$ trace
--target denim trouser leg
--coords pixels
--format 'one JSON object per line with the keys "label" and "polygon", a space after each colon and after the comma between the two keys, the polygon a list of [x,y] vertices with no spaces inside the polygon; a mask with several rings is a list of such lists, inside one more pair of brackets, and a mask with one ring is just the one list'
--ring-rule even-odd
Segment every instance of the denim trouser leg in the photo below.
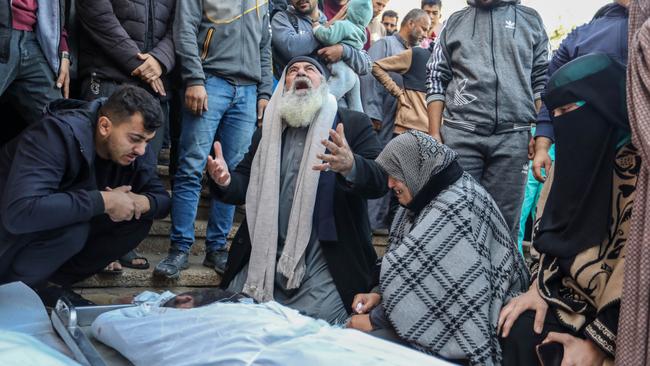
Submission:
{"label": "denim trouser leg", "polygon": [[36,123],[41,119],[45,106],[50,102],[62,97],[61,90],[55,87],[55,75],[48,63],[33,32],[12,30],[12,37],[10,45],[10,58],[6,64],[0,63],[0,95],[7,95],[28,124]]}
{"label": "denim trouser leg", "polygon": [[[256,124],[256,86],[234,86],[221,78],[209,76],[205,85],[208,96],[208,110],[200,116],[196,116],[184,108],[181,126],[181,133],[178,146],[178,167],[174,179],[172,201],[172,226],[170,238],[174,249],[188,251],[194,241],[194,224],[200,195],[202,174],[214,140],[218,137],[222,144],[225,159],[229,166],[233,169],[249,146]],[[225,239],[232,223],[234,208],[213,201],[211,205],[206,244],[207,250],[213,250],[225,245]]]}
{"label": "denim trouser leg", "polygon": [[[257,86],[237,86],[235,100],[222,119],[217,132],[217,140],[221,142],[224,158],[231,171],[235,169],[249,148],[253,134],[256,128],[257,118]],[[206,242],[206,250],[211,251],[225,247],[228,234],[232,226],[235,209],[233,205],[226,204],[216,199],[212,199],[208,224]]]}

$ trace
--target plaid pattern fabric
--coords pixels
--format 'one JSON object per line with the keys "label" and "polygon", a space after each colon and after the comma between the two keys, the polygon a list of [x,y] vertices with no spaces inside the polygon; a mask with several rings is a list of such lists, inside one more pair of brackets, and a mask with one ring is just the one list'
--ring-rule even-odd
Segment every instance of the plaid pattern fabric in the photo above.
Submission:
{"label": "plaid pattern fabric", "polygon": [[423,209],[417,217],[404,208],[400,208],[392,227],[388,250],[383,259],[380,282],[384,308],[391,323],[400,337],[408,341],[419,350],[451,359],[464,359],[475,365],[501,365],[501,352],[496,332],[496,326],[500,309],[511,298],[527,287],[528,276],[523,260],[510,236],[508,228],[492,197],[465,172],[460,179],[442,192]]}
{"label": "plaid pattern fabric", "polygon": [[650,244],[650,191],[648,185],[650,181],[650,174],[647,163],[650,159],[650,69],[648,64],[650,57],[650,0],[632,0],[630,7],[629,32],[628,36],[629,48],[629,60],[627,80],[627,102],[633,142],[641,158],[642,162],[637,183],[629,238],[626,247],[625,277],[617,340],[616,365],[650,365]]}

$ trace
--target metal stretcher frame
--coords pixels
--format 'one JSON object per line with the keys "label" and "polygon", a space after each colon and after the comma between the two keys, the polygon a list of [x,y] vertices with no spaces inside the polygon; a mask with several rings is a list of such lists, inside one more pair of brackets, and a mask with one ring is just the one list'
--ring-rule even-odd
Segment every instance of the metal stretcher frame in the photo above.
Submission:
{"label": "metal stretcher frame", "polygon": [[75,360],[83,365],[92,366],[106,366],[107,364],[93,345],[91,341],[82,330],[81,327],[90,326],[95,319],[100,315],[106,312],[118,309],[135,306],[134,304],[118,305],[108,305],[75,307],[67,298],[63,297],[58,300],[56,305],[51,314],[51,320],[54,328],[57,333],[62,339],[74,355]]}

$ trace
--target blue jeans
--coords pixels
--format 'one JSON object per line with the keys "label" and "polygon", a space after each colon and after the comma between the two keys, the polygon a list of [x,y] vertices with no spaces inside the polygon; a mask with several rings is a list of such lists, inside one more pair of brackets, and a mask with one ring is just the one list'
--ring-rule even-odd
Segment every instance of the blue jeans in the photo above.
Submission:
{"label": "blue jeans", "polygon": [[[224,157],[232,172],[248,150],[257,122],[257,85],[236,86],[217,76],[208,76],[205,85],[208,96],[208,110],[200,116],[194,115],[184,107],[179,144],[178,169],[174,177],[171,212],[172,217],[171,240],[172,249],[188,252],[194,241],[194,223],[200,196],[202,174],[215,139],[221,141]],[[213,199],[211,200],[206,239],[206,251],[220,250],[225,246],[227,237],[232,225],[235,207]]]}

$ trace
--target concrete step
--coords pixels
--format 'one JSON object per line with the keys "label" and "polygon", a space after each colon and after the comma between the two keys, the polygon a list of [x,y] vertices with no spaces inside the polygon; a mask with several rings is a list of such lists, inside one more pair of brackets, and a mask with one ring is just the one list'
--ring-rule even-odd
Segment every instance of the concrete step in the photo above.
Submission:
{"label": "concrete step", "polygon": [[[171,227],[171,222],[169,217],[162,220],[156,220],[152,226],[149,235],[138,247],[138,252],[143,253],[152,253],[157,255],[167,253],[170,245],[169,235]],[[191,253],[195,255],[205,255],[205,240],[207,229],[207,220],[195,220],[195,242],[191,249]],[[235,221],[228,236],[228,245],[239,228],[241,222]]]}
{"label": "concrete step", "polygon": [[[137,250],[141,253],[152,253],[158,255],[167,253],[170,244],[169,235],[171,227],[171,222],[169,217],[162,220],[155,220],[148,237],[139,245]],[[197,255],[204,255],[205,251],[205,240],[207,228],[207,220],[197,220],[195,223],[195,242],[191,249],[191,253]],[[388,242],[388,236],[384,234],[373,235],[372,243],[379,256],[383,255]],[[230,244],[241,224],[241,221],[237,216],[228,236],[228,246]]]}
{"label": "concrete step", "polygon": [[159,278],[153,276],[153,268],[164,258],[165,254],[142,253],[147,257],[151,265],[149,269],[145,270],[136,270],[125,267],[121,275],[105,274],[98,274],[74,285],[75,288],[111,288],[115,287],[124,288],[159,288],[182,287],[213,287],[219,285],[221,278],[213,269],[206,267],[202,265],[203,255],[190,255],[189,259],[190,265],[188,269],[181,272],[181,277],[177,280],[168,280]]}
{"label": "concrete step", "polygon": [[[153,269],[166,255],[169,248],[169,241],[168,236],[149,236],[138,248],[138,252],[149,260],[150,266],[149,270],[139,270],[124,268],[122,275],[98,274],[74,286],[78,288],[159,288],[182,287],[214,287],[220,283],[220,276],[212,269],[201,265],[205,254],[204,239],[200,239],[193,245],[189,259],[191,268],[181,272],[181,277],[175,281],[161,279],[153,276]],[[373,244],[378,256],[383,256],[386,249],[388,236],[383,235],[374,235]],[[233,236],[236,227],[230,232]]]}

